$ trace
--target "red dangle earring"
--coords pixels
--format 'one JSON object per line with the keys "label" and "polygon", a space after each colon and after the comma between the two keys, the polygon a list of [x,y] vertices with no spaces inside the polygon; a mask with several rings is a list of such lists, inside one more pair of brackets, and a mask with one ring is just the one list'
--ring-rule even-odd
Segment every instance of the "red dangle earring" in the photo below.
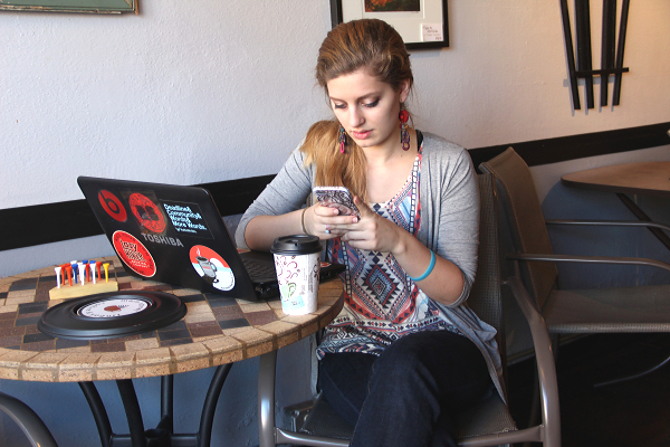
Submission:
{"label": "red dangle earring", "polygon": [[409,119],[409,112],[405,109],[403,104],[401,104],[401,109],[399,115],[400,124],[401,130],[401,143],[403,151],[408,151],[410,148],[410,137],[409,133],[407,129],[407,123]]}
{"label": "red dangle earring", "polygon": [[340,126],[338,139],[339,145],[339,150],[341,154],[345,154],[345,148],[347,144],[346,136],[346,132],[344,128]]}

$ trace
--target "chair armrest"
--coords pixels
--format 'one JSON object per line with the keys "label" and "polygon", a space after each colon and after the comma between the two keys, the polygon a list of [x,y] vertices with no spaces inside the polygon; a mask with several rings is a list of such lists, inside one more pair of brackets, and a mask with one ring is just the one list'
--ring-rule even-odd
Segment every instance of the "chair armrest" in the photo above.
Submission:
{"label": "chair armrest", "polygon": [[648,258],[628,257],[611,257],[585,256],[558,254],[538,254],[515,253],[506,255],[508,259],[526,261],[561,262],[586,263],[615,264],[642,265],[660,268],[665,270],[670,271],[670,264],[665,262]]}
{"label": "chair armrest", "polygon": [[670,231],[670,226],[650,221],[636,221],[606,220],[579,220],[557,219],[544,220],[546,224],[557,225],[573,225],[596,226],[613,226],[636,227],[649,227],[661,229],[666,231]]}
{"label": "chair armrest", "polygon": [[31,446],[36,447],[57,447],[57,443],[47,427],[40,417],[25,403],[9,395],[0,392],[0,410],[8,415],[20,428],[30,441]]}
{"label": "chair armrest", "polygon": [[554,354],[553,353],[551,340],[544,319],[537,310],[529,294],[518,277],[512,276],[503,281],[503,285],[508,287],[526,320],[529,327],[535,353],[536,366],[538,373],[539,394],[544,428],[547,432],[547,439],[555,441],[556,446],[560,446],[560,414],[558,388]]}

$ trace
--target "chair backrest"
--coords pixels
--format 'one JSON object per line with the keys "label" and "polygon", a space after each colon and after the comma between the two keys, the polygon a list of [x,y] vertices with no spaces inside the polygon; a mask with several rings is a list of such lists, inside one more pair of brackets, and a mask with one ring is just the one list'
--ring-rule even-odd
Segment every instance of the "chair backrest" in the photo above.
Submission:
{"label": "chair backrest", "polygon": [[479,317],[497,329],[502,329],[502,307],[500,303],[500,281],[498,241],[494,192],[492,175],[488,174],[478,174],[480,202],[480,220],[477,275],[466,304],[476,312]]}
{"label": "chair backrest", "polygon": [[[483,172],[490,173],[495,177],[497,195],[501,203],[501,218],[505,231],[510,238],[513,250],[518,253],[551,254],[553,251],[546,224],[530,170],[522,158],[510,147],[501,154],[486,162],[480,164],[479,168]],[[532,291],[540,310],[544,305],[547,297],[556,284],[558,273],[556,264],[545,262],[524,262],[520,267],[520,274],[527,288]]]}
{"label": "chair backrest", "polygon": [[497,341],[503,360],[505,356],[505,331],[503,326],[504,322],[501,295],[501,285],[500,260],[497,217],[493,176],[487,173],[478,175],[480,203],[480,221],[479,232],[478,265],[476,277],[466,304],[475,311],[479,317],[497,330]]}

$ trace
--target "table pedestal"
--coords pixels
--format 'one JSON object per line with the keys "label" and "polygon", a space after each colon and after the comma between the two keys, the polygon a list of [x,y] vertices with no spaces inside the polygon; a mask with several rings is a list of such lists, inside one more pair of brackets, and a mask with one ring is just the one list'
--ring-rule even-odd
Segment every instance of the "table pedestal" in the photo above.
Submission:
{"label": "table pedestal", "polygon": [[132,380],[128,379],[116,381],[124,408],[129,428],[130,434],[117,434],[112,431],[111,424],[104,404],[93,382],[79,382],[80,387],[88,403],[94,418],[103,447],[113,447],[119,440],[126,446],[129,439],[133,447],[143,447],[164,446],[169,447],[184,446],[205,447],[210,445],[214,416],[223,385],[233,364],[226,364],[217,367],[213,376],[203,404],[198,432],[190,434],[175,434],[173,428],[173,392],[174,380],[172,375],[161,377],[161,419],[156,428],[145,430],[142,414]]}

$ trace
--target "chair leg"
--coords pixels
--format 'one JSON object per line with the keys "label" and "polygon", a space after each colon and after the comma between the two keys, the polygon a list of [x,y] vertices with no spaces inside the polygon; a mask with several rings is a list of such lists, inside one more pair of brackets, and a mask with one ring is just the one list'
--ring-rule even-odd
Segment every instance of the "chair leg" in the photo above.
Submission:
{"label": "chair leg", "polygon": [[259,363],[258,394],[259,443],[261,447],[276,447],[275,428],[275,387],[276,365],[277,351],[272,352],[261,355]]}
{"label": "chair leg", "polygon": [[[531,403],[527,423],[529,427],[535,426],[539,424],[540,416],[540,406],[539,383],[537,375],[537,371],[535,371],[534,376],[533,390],[531,398]],[[555,364],[558,364],[558,349],[560,336],[556,334],[551,334],[552,348]],[[522,445],[522,447],[531,447],[532,443],[527,442]]]}
{"label": "chair leg", "polygon": [[[527,422],[529,428],[538,424],[540,418],[539,391],[539,381],[537,375],[537,371],[535,371],[533,377],[533,384],[530,407]],[[533,443],[527,442],[523,444],[522,443],[522,447],[531,447]]]}

